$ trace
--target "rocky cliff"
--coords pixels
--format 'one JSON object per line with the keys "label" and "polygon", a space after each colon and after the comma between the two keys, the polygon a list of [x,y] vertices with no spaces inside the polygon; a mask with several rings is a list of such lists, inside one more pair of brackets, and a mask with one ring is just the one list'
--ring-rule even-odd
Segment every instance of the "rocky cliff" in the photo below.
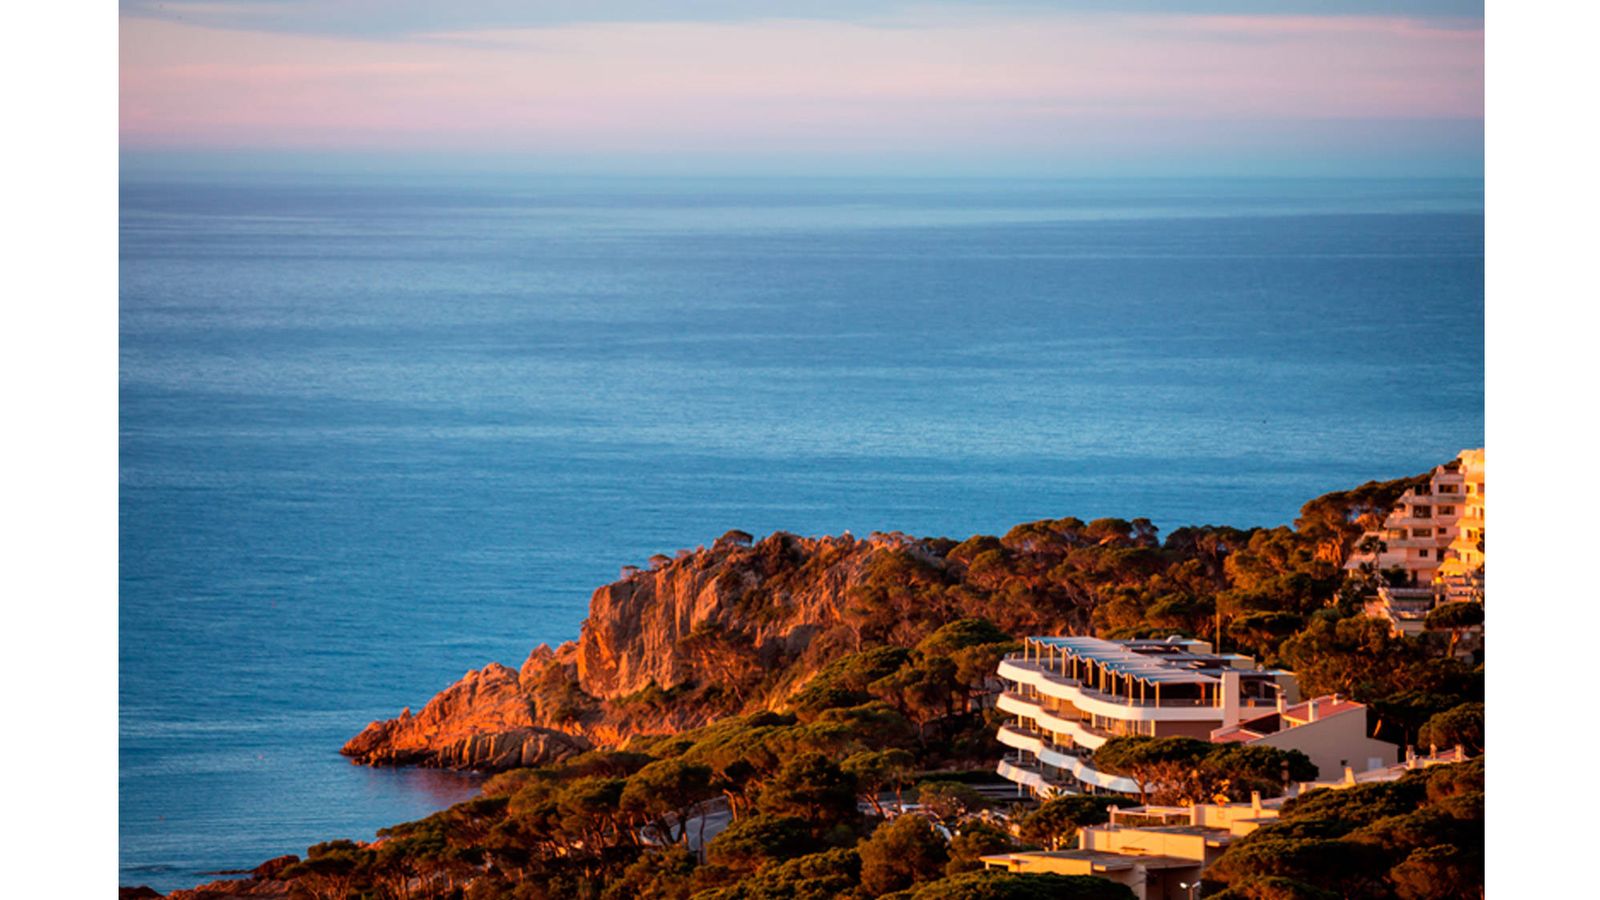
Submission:
{"label": "rocky cliff", "polygon": [[[358,762],[374,765],[416,765],[465,768],[499,769],[552,763],[590,748],[588,739],[537,725],[532,701],[521,683],[521,673],[498,663],[491,663],[480,670],[469,671],[462,679],[433,698],[416,716],[407,708],[397,718],[373,723],[346,744],[341,752]],[[538,672],[554,659],[547,647],[530,655],[528,670]]]}
{"label": "rocky cliff", "polygon": [[[1250,531],[1210,527],[1178,529],[1162,544],[1147,520],[1065,518],[1020,524],[1001,537],[979,535],[963,541],[892,534],[807,538],[779,532],[756,542],[743,532],[729,532],[708,548],[652,558],[646,568],[627,567],[619,581],[596,590],[578,640],[552,650],[541,646],[517,672],[496,663],[471,673],[430,701],[421,713],[373,723],[343,749],[358,762],[496,769],[552,762],[594,746],[616,746],[634,735],[676,732],[735,712],[785,708],[790,697],[828,661],[878,643],[910,647],[945,623],[968,617],[984,618],[1007,633],[1205,633],[1214,620],[1212,602],[1195,600],[1232,587],[1260,593],[1291,574],[1309,609],[1325,605],[1339,581],[1339,569],[1301,547],[1310,538],[1285,529]],[[1317,509],[1333,522],[1349,521],[1350,497],[1333,494]]]}
{"label": "rocky cliff", "polygon": [[850,537],[808,539],[779,533],[753,545],[739,532],[722,537],[709,551],[702,550],[667,563],[658,556],[655,568],[634,573],[594,592],[578,644],[576,659],[579,688],[591,696],[611,700],[654,687],[669,689],[691,682],[718,679],[729,685],[739,681],[747,664],[767,664],[803,653],[817,635],[842,625],[848,591],[863,580],[873,553],[892,542],[885,537],[859,542]]}
{"label": "rocky cliff", "polygon": [[518,672],[496,662],[468,673],[413,715],[408,708],[392,719],[372,723],[342,748],[355,762],[376,765],[420,765],[493,770],[552,762],[594,746],[619,743],[631,735],[689,728],[790,687],[769,676],[812,651],[849,646],[852,636],[845,614],[849,592],[866,580],[874,556],[916,543],[899,536],[803,538],[781,532],[756,543],[743,533],[730,532],[709,548],[651,560],[650,568],[625,570],[623,579],[595,590],[579,641],[535,650]]}

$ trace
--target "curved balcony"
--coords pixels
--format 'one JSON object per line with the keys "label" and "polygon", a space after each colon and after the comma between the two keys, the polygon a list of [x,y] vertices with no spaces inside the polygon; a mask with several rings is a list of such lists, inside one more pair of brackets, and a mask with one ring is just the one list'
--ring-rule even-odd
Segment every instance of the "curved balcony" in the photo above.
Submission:
{"label": "curved balcony", "polygon": [[1074,743],[1092,750],[1100,747],[1108,739],[1108,735],[1103,734],[1076,720],[1064,718],[1046,709],[1042,705],[1013,692],[1004,692],[997,698],[996,707],[1000,710],[1027,718],[1039,724],[1043,729],[1057,733],[1069,735]]}
{"label": "curved balcony", "polygon": [[1221,721],[1222,713],[1219,707],[1196,700],[1167,700],[1160,703],[1113,697],[1082,685],[1078,681],[1050,670],[1040,663],[1021,659],[1007,658],[1000,662],[996,673],[1006,680],[1030,686],[1047,696],[1068,702],[1083,712],[1125,721]]}
{"label": "curved balcony", "polygon": [[1069,792],[1047,780],[1038,770],[1008,761],[1003,760],[998,763],[996,773],[1012,782],[1029,788],[1039,795],[1047,798]]}
{"label": "curved balcony", "polygon": [[1000,743],[1013,748],[1027,751],[1032,753],[1036,756],[1051,744],[1044,735],[1014,726],[1006,725],[999,728],[997,734],[997,738]]}
{"label": "curved balcony", "polygon": [[1081,782],[1121,793],[1138,794],[1138,785],[1133,779],[1103,773],[1093,768],[1090,764],[1047,740],[1043,735],[1008,726],[1001,726],[996,737],[1002,744],[1031,753],[1041,762],[1069,773]]}
{"label": "curved balcony", "polygon": [[1129,778],[1099,772],[1077,757],[1047,748],[1037,756],[1041,762],[1067,771],[1080,781],[1104,789],[1126,794],[1138,795],[1139,791],[1137,783]]}

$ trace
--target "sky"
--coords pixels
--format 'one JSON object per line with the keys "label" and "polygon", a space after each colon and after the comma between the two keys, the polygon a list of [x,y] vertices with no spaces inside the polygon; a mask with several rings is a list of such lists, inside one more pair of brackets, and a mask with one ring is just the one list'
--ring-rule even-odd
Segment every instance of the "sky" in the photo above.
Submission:
{"label": "sky", "polygon": [[1444,0],[1311,2],[1307,0],[1119,0],[970,2],[703,0],[669,3],[640,0],[456,0],[121,0],[121,142],[125,161],[390,162],[595,172],[1025,175],[1224,174],[1479,176],[1483,165],[1483,4]]}

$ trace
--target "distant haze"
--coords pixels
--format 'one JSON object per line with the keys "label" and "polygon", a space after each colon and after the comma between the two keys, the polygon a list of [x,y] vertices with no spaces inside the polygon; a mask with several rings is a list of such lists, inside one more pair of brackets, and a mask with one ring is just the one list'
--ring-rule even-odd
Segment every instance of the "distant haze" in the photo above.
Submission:
{"label": "distant haze", "polygon": [[1483,21],[1480,3],[818,3],[435,3],[356,0],[156,3],[124,0],[121,23],[121,128],[123,152],[135,163],[293,160],[309,166],[346,164],[351,159],[610,173],[1207,174],[1480,175],[1483,156]]}

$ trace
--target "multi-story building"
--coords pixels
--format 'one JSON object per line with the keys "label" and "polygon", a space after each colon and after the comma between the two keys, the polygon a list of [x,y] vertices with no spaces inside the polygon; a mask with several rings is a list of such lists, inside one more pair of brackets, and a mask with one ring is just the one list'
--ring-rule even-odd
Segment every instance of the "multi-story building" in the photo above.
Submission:
{"label": "multi-story building", "polygon": [[997,708],[1013,717],[998,730],[997,739],[1012,751],[997,767],[1000,774],[1036,795],[1106,791],[1137,795],[1139,787],[1132,779],[1099,770],[1093,763],[1094,751],[1115,736],[1185,737],[1256,744],[1303,751],[1323,774],[1334,775],[1347,766],[1374,768],[1395,762],[1399,748],[1366,737],[1366,707],[1333,695],[1301,704],[1292,672],[1258,667],[1250,656],[1214,653],[1207,642],[1177,638],[1110,641],[1091,637],[1029,637],[1022,650],[1000,661],[997,673],[1007,686],[996,701]]}
{"label": "multi-story building", "polygon": [[[1188,900],[1198,894],[1197,887],[1208,869],[1235,840],[1278,818],[1287,796],[1265,800],[1255,792],[1249,803],[1199,804],[1188,806],[1147,805],[1128,808],[1109,808],[1109,822],[1079,829],[1076,849],[1021,851],[980,857],[986,868],[1016,872],[1099,876],[1127,886],[1138,900]],[[1409,750],[1403,763],[1375,767],[1358,775],[1347,765],[1340,780],[1295,784],[1288,793],[1296,796],[1317,789],[1344,789],[1368,783],[1394,781],[1413,770],[1465,761],[1465,750],[1459,748],[1421,758]],[[1341,715],[1331,710],[1329,718]]]}
{"label": "multi-story building", "polygon": [[[1353,572],[1368,566],[1379,572],[1400,569],[1408,586],[1423,589],[1434,587],[1441,574],[1480,572],[1483,566],[1484,449],[1462,450],[1458,457],[1436,468],[1427,483],[1407,490],[1396,502],[1380,529],[1363,534],[1345,567]],[[1460,560],[1457,565],[1444,566],[1449,560]]]}
{"label": "multi-story building", "polygon": [[1435,586],[1444,602],[1484,602],[1485,543],[1484,522],[1484,449],[1462,451],[1459,460],[1464,481],[1461,511],[1456,523],[1456,534],[1446,552],[1446,557],[1435,574]]}
{"label": "multi-story building", "polygon": [[1181,807],[1142,806],[1129,809],[1112,809],[1109,823],[1079,830],[1079,846],[1072,850],[1015,852],[981,857],[987,868],[1020,872],[1099,876],[1127,886],[1139,900],[1189,900],[1206,867],[1213,863],[1235,838],[1247,834],[1278,815],[1278,809],[1255,796],[1251,803]]}
{"label": "multi-story building", "polygon": [[1245,719],[1234,725],[1216,730],[1209,737],[1216,742],[1234,742],[1301,751],[1317,767],[1320,777],[1327,777],[1354,767],[1359,771],[1375,770],[1395,763],[1399,747],[1367,736],[1367,707],[1334,694],[1291,705],[1285,704],[1272,712]]}

